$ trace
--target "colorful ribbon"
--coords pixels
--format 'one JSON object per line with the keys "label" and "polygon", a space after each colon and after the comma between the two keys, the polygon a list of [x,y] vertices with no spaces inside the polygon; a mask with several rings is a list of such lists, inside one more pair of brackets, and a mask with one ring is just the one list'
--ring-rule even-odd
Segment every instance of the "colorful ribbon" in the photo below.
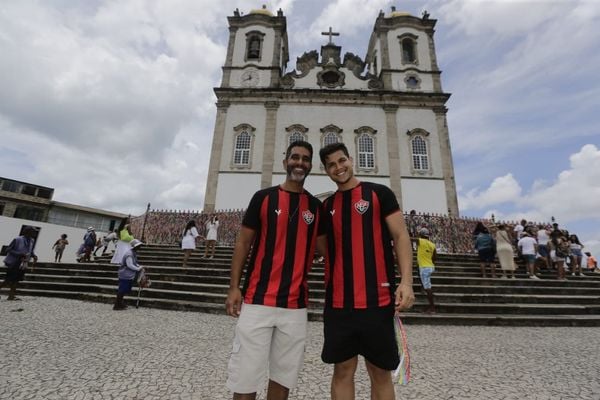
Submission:
{"label": "colorful ribbon", "polygon": [[407,339],[406,332],[399,316],[395,315],[394,318],[394,325],[400,362],[397,368],[393,373],[393,381],[403,385],[409,384],[411,374],[410,369],[410,358]]}

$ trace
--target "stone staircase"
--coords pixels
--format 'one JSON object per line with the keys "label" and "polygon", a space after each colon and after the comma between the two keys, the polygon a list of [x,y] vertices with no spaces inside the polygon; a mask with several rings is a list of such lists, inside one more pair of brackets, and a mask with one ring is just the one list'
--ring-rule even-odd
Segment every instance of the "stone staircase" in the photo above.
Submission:
{"label": "stone staircase", "polygon": [[[442,255],[432,279],[436,302],[437,314],[423,314],[427,301],[421,289],[416,266],[414,272],[414,288],[417,299],[414,309],[403,314],[403,320],[409,324],[499,325],[520,326],[600,326],[600,274],[587,273],[582,277],[568,276],[568,281],[558,281],[553,273],[541,272],[539,280],[529,280],[522,265],[517,272],[517,279],[481,278],[477,258],[471,255]],[[187,269],[181,269],[182,251],[174,246],[149,245],[140,250],[140,263],[147,266],[152,283],[151,287],[143,290],[139,306],[213,313],[224,313],[224,304],[229,281],[229,269],[233,248],[225,247],[218,248],[214,259],[200,259],[203,249],[198,250],[192,255]],[[69,298],[110,303],[114,301],[117,283],[116,266],[109,264],[109,256],[96,258],[95,262],[73,264],[39,263],[33,272],[29,272],[19,288],[18,293],[24,295]],[[310,320],[320,320],[324,301],[323,264],[314,264],[309,276],[310,293],[309,316]],[[130,306],[138,295],[136,287],[129,299]],[[4,270],[0,270],[0,280],[4,275]]]}

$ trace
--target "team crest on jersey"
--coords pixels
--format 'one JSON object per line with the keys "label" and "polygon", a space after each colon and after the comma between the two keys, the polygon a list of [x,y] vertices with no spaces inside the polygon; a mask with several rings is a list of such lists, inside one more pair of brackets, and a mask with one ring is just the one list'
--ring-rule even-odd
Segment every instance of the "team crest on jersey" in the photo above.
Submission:
{"label": "team crest on jersey", "polygon": [[315,217],[313,213],[309,210],[306,210],[302,212],[302,216],[305,222],[309,225],[313,223]]}
{"label": "team crest on jersey", "polygon": [[355,209],[362,215],[363,214],[368,210],[370,203],[367,201],[361,199],[354,204]]}

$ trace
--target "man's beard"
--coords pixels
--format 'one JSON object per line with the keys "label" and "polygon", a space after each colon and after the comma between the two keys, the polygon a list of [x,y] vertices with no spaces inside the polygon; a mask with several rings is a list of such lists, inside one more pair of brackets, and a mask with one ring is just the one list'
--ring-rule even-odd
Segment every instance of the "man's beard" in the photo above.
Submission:
{"label": "man's beard", "polygon": [[294,173],[294,169],[298,168],[297,167],[289,166],[288,164],[287,169],[287,173],[288,179],[289,179],[295,182],[301,183],[303,184],[311,169],[307,169],[301,168],[303,170],[303,174],[300,178],[298,173]]}

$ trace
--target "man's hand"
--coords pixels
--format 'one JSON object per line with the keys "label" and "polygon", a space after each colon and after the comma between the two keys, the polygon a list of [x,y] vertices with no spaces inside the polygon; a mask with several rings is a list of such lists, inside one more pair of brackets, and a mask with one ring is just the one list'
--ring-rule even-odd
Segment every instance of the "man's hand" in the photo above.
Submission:
{"label": "man's hand", "polygon": [[225,302],[226,308],[226,314],[237,318],[240,315],[242,299],[241,290],[238,288],[230,288],[228,292],[226,303]]}
{"label": "man's hand", "polygon": [[398,312],[410,309],[413,305],[415,300],[414,292],[413,291],[412,286],[400,284],[396,290],[395,297],[396,295],[395,304],[395,311]]}

